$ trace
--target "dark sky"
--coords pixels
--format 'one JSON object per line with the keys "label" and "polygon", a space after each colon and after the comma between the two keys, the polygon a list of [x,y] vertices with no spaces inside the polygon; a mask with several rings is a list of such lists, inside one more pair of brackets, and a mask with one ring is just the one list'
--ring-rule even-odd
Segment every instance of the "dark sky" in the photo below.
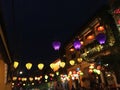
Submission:
{"label": "dark sky", "polygon": [[24,62],[30,61],[35,62],[40,62],[49,63],[53,61],[57,58],[58,55],[56,54],[57,52],[53,50],[52,43],[55,40],[59,40],[62,44],[62,45],[73,36],[76,31],[80,30],[80,26],[84,24],[91,16],[93,16],[96,11],[101,7],[109,1],[107,0],[2,0],[2,9],[3,17],[5,22],[7,34],[8,44],[10,48],[11,54],[14,60],[15,59]]}

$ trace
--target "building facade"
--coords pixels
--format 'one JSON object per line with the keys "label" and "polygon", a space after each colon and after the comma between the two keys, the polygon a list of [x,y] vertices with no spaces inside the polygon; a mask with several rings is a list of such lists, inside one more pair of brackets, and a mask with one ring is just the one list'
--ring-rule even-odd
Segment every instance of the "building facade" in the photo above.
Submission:
{"label": "building facade", "polygon": [[[92,17],[90,21],[84,26],[80,28],[80,32],[68,43],[65,49],[66,53],[66,59],[67,69],[68,75],[71,71],[72,75],[74,74],[77,74],[79,71],[83,73],[78,76],[73,78],[72,77],[71,75],[71,79],[69,83],[69,87],[72,88],[71,86],[74,85],[75,88],[79,88],[77,86],[83,87],[85,83],[86,87],[91,87],[91,85],[90,76],[94,76],[94,81],[99,87],[94,86],[94,88],[106,88],[104,87],[111,88],[115,88],[119,87],[119,77],[116,76],[120,75],[116,72],[119,65],[118,63],[117,63],[120,58],[119,56],[120,54],[119,49],[120,51],[119,42],[120,41],[119,39],[120,35],[118,22],[116,22],[116,17],[119,17],[119,15],[114,14],[115,10],[112,14],[111,9],[109,6],[105,6],[99,11],[97,13],[94,17]],[[74,47],[73,42],[77,39],[79,40],[81,45],[79,50],[76,50]],[[75,86],[74,83],[74,82],[77,77],[78,82]],[[74,64],[70,64],[71,61],[74,61]],[[89,67],[92,65],[95,67],[93,68]],[[117,58],[112,58],[115,56]],[[119,21],[118,18],[117,21]],[[118,67],[116,67],[117,64]],[[117,10],[119,11],[118,8]],[[96,72],[99,71],[98,73]]]}
{"label": "building facade", "polygon": [[10,70],[12,62],[12,61],[8,47],[6,40],[5,33],[4,35],[4,30],[5,28],[2,20],[3,20],[0,14],[0,89],[3,90],[12,90],[11,74],[11,68]]}

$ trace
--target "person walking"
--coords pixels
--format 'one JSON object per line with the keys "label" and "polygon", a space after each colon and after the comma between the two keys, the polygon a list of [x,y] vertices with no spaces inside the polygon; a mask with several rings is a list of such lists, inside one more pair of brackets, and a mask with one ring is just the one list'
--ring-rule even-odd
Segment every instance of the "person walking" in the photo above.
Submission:
{"label": "person walking", "polygon": [[75,90],[74,86],[72,84],[72,86],[71,90]]}

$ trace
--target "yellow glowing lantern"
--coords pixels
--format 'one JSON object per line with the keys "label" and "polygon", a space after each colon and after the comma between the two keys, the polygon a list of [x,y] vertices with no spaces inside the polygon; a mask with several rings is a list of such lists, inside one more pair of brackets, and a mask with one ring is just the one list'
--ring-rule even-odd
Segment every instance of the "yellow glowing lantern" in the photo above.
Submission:
{"label": "yellow glowing lantern", "polygon": [[101,73],[100,70],[94,69],[93,68],[93,72],[99,74]]}
{"label": "yellow glowing lantern", "polygon": [[39,63],[41,64],[38,64],[38,67],[41,71],[44,67],[44,64],[43,63]]}
{"label": "yellow glowing lantern", "polygon": [[17,77],[13,77],[12,79],[13,81],[17,80]]}
{"label": "yellow glowing lantern", "polygon": [[14,61],[13,67],[16,69],[18,67],[19,63],[20,62]]}
{"label": "yellow glowing lantern", "polygon": [[65,66],[65,62],[61,62],[60,65],[60,67],[64,68]]}
{"label": "yellow glowing lantern", "polygon": [[12,83],[12,86],[16,85],[14,84],[16,83]]}
{"label": "yellow glowing lantern", "polygon": [[82,72],[80,72],[81,77],[83,75],[85,74]]}
{"label": "yellow glowing lantern", "polygon": [[51,69],[54,69],[54,65],[55,67],[54,63],[51,63],[50,65]]}
{"label": "yellow glowing lantern", "polygon": [[33,78],[36,80],[38,80],[38,77],[36,76]]}
{"label": "yellow glowing lantern", "polygon": [[34,85],[34,83],[31,84]]}
{"label": "yellow glowing lantern", "polygon": [[33,77],[29,77],[29,81],[33,81]]}
{"label": "yellow glowing lantern", "polygon": [[27,81],[27,78],[23,77],[22,80],[23,81]]}
{"label": "yellow glowing lantern", "polygon": [[57,77],[59,74],[58,70],[56,73]]}
{"label": "yellow glowing lantern", "polygon": [[45,75],[45,79],[48,79],[48,75]]}
{"label": "yellow glowing lantern", "polygon": [[74,65],[75,63],[75,61],[73,60],[71,60],[69,61],[70,65]]}
{"label": "yellow glowing lantern", "polygon": [[24,86],[27,84],[23,83],[23,87]]}
{"label": "yellow glowing lantern", "polygon": [[79,63],[82,62],[83,59],[81,58],[77,58],[77,60]]}
{"label": "yellow glowing lantern", "polygon": [[89,68],[92,69],[94,69],[94,64],[90,64]]}
{"label": "yellow glowing lantern", "polygon": [[29,71],[32,67],[32,63],[27,63],[26,66],[26,67]]}

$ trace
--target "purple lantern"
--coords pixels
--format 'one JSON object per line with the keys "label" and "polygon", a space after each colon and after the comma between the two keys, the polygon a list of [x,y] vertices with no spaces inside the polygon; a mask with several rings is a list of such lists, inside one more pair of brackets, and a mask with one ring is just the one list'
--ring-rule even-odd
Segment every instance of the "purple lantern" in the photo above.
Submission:
{"label": "purple lantern", "polygon": [[54,49],[55,50],[59,50],[61,45],[62,44],[58,41],[54,41],[52,44],[52,45]]}
{"label": "purple lantern", "polygon": [[106,40],[106,35],[104,33],[100,33],[96,36],[96,40],[101,44],[104,44]]}
{"label": "purple lantern", "polygon": [[75,49],[78,50],[81,48],[81,44],[79,40],[77,39],[76,39],[73,44]]}

